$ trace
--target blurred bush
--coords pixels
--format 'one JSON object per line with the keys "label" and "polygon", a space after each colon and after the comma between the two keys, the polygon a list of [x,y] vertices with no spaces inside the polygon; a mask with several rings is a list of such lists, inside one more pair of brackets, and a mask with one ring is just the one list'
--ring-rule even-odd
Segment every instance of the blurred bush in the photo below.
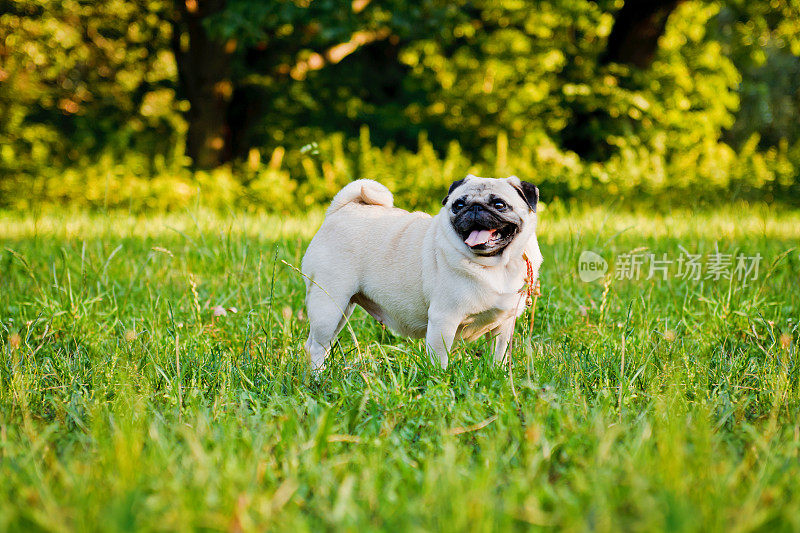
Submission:
{"label": "blurred bush", "polygon": [[0,195],[6,207],[28,211],[56,204],[108,209],[167,211],[197,206],[223,210],[231,208],[261,212],[296,213],[327,204],[336,192],[349,181],[360,178],[376,179],[387,185],[395,196],[395,204],[404,208],[436,212],[450,183],[470,172],[478,175],[503,177],[514,174],[539,185],[543,203],[566,200],[631,206],[646,204],[660,210],[679,205],[716,205],[720,199],[769,202],[798,198],[797,171],[800,166],[800,148],[777,147],[759,151],[756,135],[737,153],[725,144],[707,143],[674,155],[629,142],[621,143],[620,150],[603,163],[583,161],[573,153],[562,151],[545,139],[535,148],[524,147],[518,152],[509,152],[507,137],[501,133],[487,162],[472,163],[455,140],[441,156],[424,134],[420,134],[418,151],[372,145],[368,128],[364,127],[356,139],[337,134],[321,139],[311,151],[288,153],[280,146],[262,160],[259,150],[254,149],[247,161],[225,165],[212,170],[193,171],[181,165],[159,167],[154,173],[136,155],[120,160],[104,156],[94,165],[64,169],[43,168],[35,182],[5,180],[0,183]]}

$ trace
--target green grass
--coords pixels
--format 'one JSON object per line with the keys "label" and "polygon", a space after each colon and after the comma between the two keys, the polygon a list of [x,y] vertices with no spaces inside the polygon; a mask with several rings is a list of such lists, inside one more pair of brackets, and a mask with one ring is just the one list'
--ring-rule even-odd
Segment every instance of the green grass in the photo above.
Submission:
{"label": "green grass", "polygon": [[[305,336],[302,278],[285,263],[296,265],[322,217],[288,218],[191,213],[145,217],[56,213],[40,216],[0,214],[0,530],[361,530],[488,530],[521,529],[719,531],[800,530],[800,361],[798,355],[799,290],[800,214],[734,206],[707,213],[678,212],[668,217],[597,209],[572,212],[551,207],[541,212],[542,288],[531,338],[527,332],[527,313],[518,324],[514,345],[513,388],[506,368],[493,367],[486,343],[457,346],[454,361],[445,372],[426,362],[422,343],[395,337],[359,310],[351,319],[358,349],[346,331],[340,336],[330,368],[314,379],[301,349]],[[680,244],[692,253],[737,252],[763,255],[759,278],[743,288],[739,282],[671,279],[583,283],[575,265],[582,249],[594,249],[607,258],[642,247],[677,258]],[[214,318],[213,306],[236,307],[238,312]]]}

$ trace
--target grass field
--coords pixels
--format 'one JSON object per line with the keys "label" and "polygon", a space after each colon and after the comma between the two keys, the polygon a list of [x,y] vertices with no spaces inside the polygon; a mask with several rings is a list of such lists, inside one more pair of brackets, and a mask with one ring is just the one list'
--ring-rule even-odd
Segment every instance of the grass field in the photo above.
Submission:
{"label": "grass field", "polygon": [[[359,310],[351,320],[353,335],[343,331],[328,369],[315,379],[304,357],[303,281],[293,269],[321,219],[215,215],[203,212],[144,217],[59,213],[37,216],[0,213],[0,530],[142,530],[307,531],[324,529],[480,531],[514,529],[721,531],[800,531],[800,248],[800,214],[734,206],[700,214],[684,211],[665,216],[594,209],[572,212],[551,207],[540,212],[540,242],[545,259],[532,336],[528,334],[528,313],[516,327],[513,373],[493,365],[485,342],[457,346],[451,367],[443,371],[428,363],[421,342],[397,338]],[[673,260],[667,280],[647,279],[647,261],[639,278],[580,281],[577,261],[582,250],[593,250],[612,263],[626,253],[666,255]],[[677,274],[680,249],[703,256],[702,279],[709,275],[709,253],[762,255],[757,280],[685,279]],[[238,310],[214,316],[214,307]]]}

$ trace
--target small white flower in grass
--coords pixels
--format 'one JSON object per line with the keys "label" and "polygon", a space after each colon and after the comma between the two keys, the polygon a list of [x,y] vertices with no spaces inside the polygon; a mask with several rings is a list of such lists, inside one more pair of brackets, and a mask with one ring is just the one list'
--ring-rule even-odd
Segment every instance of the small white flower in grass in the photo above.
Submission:
{"label": "small white flower in grass", "polygon": [[218,305],[214,307],[213,306],[212,310],[214,317],[224,316],[222,317],[227,316],[227,312],[225,308],[221,306]]}
{"label": "small white flower in grass", "polygon": [[227,311],[234,314],[238,313],[238,309],[235,307],[230,307],[226,309],[228,310]]}
{"label": "small white flower in grass", "polygon": [[286,319],[287,321],[291,319],[293,314],[292,308],[288,306],[284,306],[282,309],[282,315],[285,321]]}

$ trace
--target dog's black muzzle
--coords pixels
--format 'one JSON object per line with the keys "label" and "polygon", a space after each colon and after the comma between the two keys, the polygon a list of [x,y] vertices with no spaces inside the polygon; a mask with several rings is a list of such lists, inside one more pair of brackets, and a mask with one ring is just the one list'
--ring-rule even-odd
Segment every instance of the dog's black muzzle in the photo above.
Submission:
{"label": "dog's black muzzle", "polygon": [[464,239],[474,230],[486,230],[497,229],[510,223],[509,222],[481,204],[476,203],[463,208],[455,217],[453,221],[454,226],[459,235]]}
{"label": "dog's black muzzle", "polygon": [[452,224],[462,241],[466,240],[473,231],[480,230],[496,230],[498,234],[497,240],[492,244],[482,244],[470,247],[475,254],[489,256],[499,254],[513,239],[519,229],[520,221],[511,219],[491,207],[476,202],[463,208],[452,217]]}

